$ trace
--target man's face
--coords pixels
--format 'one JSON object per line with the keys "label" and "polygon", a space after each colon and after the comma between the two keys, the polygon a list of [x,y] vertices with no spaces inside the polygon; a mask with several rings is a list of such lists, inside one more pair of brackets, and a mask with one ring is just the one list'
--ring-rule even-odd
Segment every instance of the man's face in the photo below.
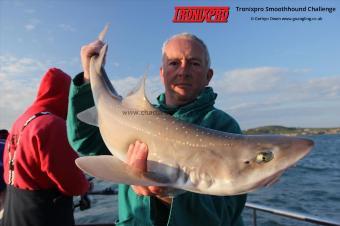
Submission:
{"label": "man's face", "polygon": [[170,106],[179,106],[193,101],[209,83],[213,75],[213,71],[209,69],[206,60],[203,47],[197,41],[181,37],[171,40],[165,47],[162,65],[160,69],[160,75],[165,88],[166,104]]}

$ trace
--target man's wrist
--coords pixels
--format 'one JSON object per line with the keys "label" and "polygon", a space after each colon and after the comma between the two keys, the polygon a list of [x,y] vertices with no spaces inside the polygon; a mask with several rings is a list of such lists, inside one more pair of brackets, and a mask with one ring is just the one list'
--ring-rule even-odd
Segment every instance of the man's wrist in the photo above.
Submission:
{"label": "man's wrist", "polygon": [[82,72],[78,74],[74,77],[73,81],[74,83],[74,85],[79,86],[81,86],[90,82],[86,80],[84,76],[84,73]]}
{"label": "man's wrist", "polygon": [[89,83],[90,83],[90,77],[88,73],[84,72],[83,73],[83,82],[84,84]]}

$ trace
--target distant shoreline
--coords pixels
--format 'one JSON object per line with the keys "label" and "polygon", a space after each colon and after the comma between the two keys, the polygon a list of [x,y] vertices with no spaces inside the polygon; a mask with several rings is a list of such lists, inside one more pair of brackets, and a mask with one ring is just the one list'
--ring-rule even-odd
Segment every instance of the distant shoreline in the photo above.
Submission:
{"label": "distant shoreline", "polygon": [[266,126],[248,129],[243,131],[243,133],[248,135],[267,134],[272,134],[285,135],[292,136],[309,135],[313,135],[334,134],[340,134],[340,127],[330,128],[308,128],[290,127],[278,126],[274,125],[276,126]]}

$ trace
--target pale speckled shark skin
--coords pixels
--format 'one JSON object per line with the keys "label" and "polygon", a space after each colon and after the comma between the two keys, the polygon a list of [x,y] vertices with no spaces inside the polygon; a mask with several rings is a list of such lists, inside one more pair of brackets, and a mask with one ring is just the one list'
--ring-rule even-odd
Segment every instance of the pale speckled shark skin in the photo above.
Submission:
{"label": "pale speckled shark skin", "polygon": [[[171,189],[177,189],[220,196],[242,194],[271,184],[276,181],[287,168],[294,165],[310,151],[314,144],[311,140],[293,137],[260,135],[256,136],[238,135],[213,130],[182,122],[169,115],[163,113],[152,106],[146,98],[144,89],[145,76],[133,92],[124,99],[119,96],[110,83],[103,66],[103,62],[107,48],[106,44],[98,57],[92,57],[90,65],[90,81],[95,103],[94,107],[79,114],[78,118],[85,122],[99,127],[102,138],[113,156],[91,156],[78,158],[75,163],[87,173],[96,177],[116,183],[131,184],[149,186],[165,186]],[[138,140],[147,144],[149,152],[147,164],[148,168],[146,173],[130,168],[126,163],[128,145]],[[125,112],[139,112],[129,114]]]}

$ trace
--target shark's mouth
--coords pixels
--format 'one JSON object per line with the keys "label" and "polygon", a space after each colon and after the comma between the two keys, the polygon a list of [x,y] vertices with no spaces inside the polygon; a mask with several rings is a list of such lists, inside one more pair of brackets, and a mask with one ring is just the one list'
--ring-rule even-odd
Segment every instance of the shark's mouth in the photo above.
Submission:
{"label": "shark's mouth", "polygon": [[281,170],[270,176],[258,182],[256,186],[254,187],[266,187],[270,186],[274,184],[279,181],[280,176],[285,172],[285,168],[284,170]]}

